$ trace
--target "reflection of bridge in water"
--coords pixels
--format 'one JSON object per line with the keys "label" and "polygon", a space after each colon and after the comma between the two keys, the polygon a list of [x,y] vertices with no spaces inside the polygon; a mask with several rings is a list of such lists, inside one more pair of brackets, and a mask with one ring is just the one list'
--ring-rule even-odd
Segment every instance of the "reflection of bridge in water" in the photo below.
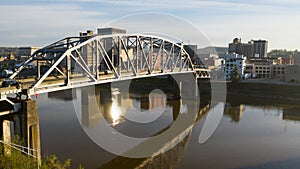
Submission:
{"label": "reflection of bridge in water", "polygon": [[[137,83],[145,87],[144,90],[137,89],[134,82],[130,82],[129,93],[125,93],[129,91],[122,91],[122,85],[117,85],[113,84],[104,86],[100,88],[84,88],[76,91],[76,96],[81,98],[82,107],[81,108],[81,122],[84,127],[93,129],[102,123],[107,122],[119,132],[127,132],[117,127],[128,121],[122,116],[132,109],[138,109],[142,111],[147,111],[147,113],[157,113],[156,110],[164,107],[164,114],[170,113],[167,120],[163,121],[168,124],[163,125],[157,130],[148,131],[147,135],[144,133],[137,135],[133,135],[136,137],[149,137],[149,139],[133,148],[128,150],[123,155],[129,154],[140,151],[148,151],[143,147],[149,147],[154,150],[155,150],[150,157],[144,158],[130,158],[118,156],[109,162],[99,168],[169,168],[177,164],[187,144],[191,134],[193,126],[197,124],[208,112],[210,108],[210,100],[203,99],[202,103],[196,107],[195,107],[193,98],[184,99],[175,92],[178,89],[170,88],[166,89],[153,85],[147,85],[147,79],[142,79]],[[155,145],[157,140],[150,137],[164,134],[168,130],[185,120],[186,115],[195,113],[192,121],[183,128],[176,128],[180,130],[166,135],[161,138],[164,142],[158,146]],[[164,92],[150,92],[160,88]],[[122,114],[115,114],[116,109],[120,110]],[[197,95],[194,89],[190,94]],[[160,124],[154,121],[153,126]],[[183,113],[183,109],[187,109],[185,113]],[[97,103],[98,107],[93,106]]]}
{"label": "reflection of bridge in water", "polygon": [[[192,132],[192,128],[207,114],[210,108],[210,107],[209,103],[207,105],[199,109],[199,112],[196,119],[195,123],[191,124],[191,126],[189,127],[169,142],[166,143],[166,147],[161,148],[163,149],[158,150],[156,154],[154,154],[150,157],[146,158],[128,158],[119,156],[99,168],[103,169],[120,168],[130,168],[141,169],[145,168],[146,169],[151,168],[155,169],[162,168],[172,168],[178,164],[185,149],[187,145]],[[168,146],[173,146],[172,148],[164,152],[164,148],[170,147]],[[176,145],[171,145],[174,144]]]}

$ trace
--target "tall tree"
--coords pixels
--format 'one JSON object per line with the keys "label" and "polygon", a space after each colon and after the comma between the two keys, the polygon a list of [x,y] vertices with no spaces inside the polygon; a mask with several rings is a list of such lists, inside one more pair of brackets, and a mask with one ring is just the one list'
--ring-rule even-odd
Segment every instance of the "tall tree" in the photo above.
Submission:
{"label": "tall tree", "polygon": [[230,80],[233,82],[237,82],[241,79],[237,65],[235,65],[233,70],[231,72],[230,76]]}

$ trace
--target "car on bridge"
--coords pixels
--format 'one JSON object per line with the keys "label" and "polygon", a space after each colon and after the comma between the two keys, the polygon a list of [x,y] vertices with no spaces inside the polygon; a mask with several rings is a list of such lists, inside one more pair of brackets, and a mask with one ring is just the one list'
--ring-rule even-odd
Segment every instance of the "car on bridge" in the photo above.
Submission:
{"label": "car on bridge", "polygon": [[15,86],[19,89],[21,87],[21,83],[15,80],[9,79],[4,80],[2,81],[2,85],[0,86],[4,87],[8,87]]}

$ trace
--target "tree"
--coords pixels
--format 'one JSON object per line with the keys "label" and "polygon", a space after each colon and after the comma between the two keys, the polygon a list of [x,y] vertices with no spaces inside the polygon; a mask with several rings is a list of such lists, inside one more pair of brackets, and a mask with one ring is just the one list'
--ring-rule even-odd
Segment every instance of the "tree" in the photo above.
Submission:
{"label": "tree", "polygon": [[237,65],[236,64],[233,70],[232,69],[230,76],[230,80],[235,83],[239,81],[241,79]]}

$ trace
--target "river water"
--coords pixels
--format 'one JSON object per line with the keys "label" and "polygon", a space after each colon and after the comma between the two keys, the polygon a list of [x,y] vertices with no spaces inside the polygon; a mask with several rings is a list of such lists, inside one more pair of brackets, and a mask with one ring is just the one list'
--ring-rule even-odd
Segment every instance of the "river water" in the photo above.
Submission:
{"label": "river water", "polygon": [[[72,158],[72,167],[76,168],[80,164],[86,168],[192,168],[267,168],[299,168],[300,164],[300,106],[297,102],[262,99],[247,97],[228,96],[226,101],[211,103],[209,99],[202,99],[195,109],[189,98],[179,97],[173,94],[165,94],[175,89],[164,90],[152,90],[158,87],[153,85],[149,90],[144,88],[151,86],[147,81],[127,90],[117,85],[104,85],[90,88],[86,88],[39,95],[36,99],[39,113],[40,133],[42,156],[56,154],[60,160]],[[144,148],[136,148],[133,152],[134,158],[118,156],[112,153],[114,147],[124,148],[125,152],[131,151],[132,145],[127,139],[121,142],[101,129],[105,126],[113,129],[112,134],[120,133],[131,138],[143,139],[161,135],[171,129],[183,118],[194,117],[191,126],[187,125],[188,130],[178,131],[178,138],[166,140],[164,150],[160,149],[156,150],[156,146],[149,143],[139,142],[136,146],[148,146]],[[205,126],[206,120],[211,113],[213,108],[215,112],[221,112],[220,121],[210,137],[203,143],[199,141],[199,137]],[[141,122],[141,119],[125,119],[137,117],[136,111],[148,115],[152,113],[150,120]],[[143,153],[149,149],[155,152],[152,157],[142,157]],[[113,147],[103,146],[102,140],[108,140]],[[192,111],[196,111],[194,116],[188,116]],[[97,97],[90,97],[91,90],[92,94]],[[140,120],[141,124],[133,121]],[[142,158],[137,158],[140,154]]]}

